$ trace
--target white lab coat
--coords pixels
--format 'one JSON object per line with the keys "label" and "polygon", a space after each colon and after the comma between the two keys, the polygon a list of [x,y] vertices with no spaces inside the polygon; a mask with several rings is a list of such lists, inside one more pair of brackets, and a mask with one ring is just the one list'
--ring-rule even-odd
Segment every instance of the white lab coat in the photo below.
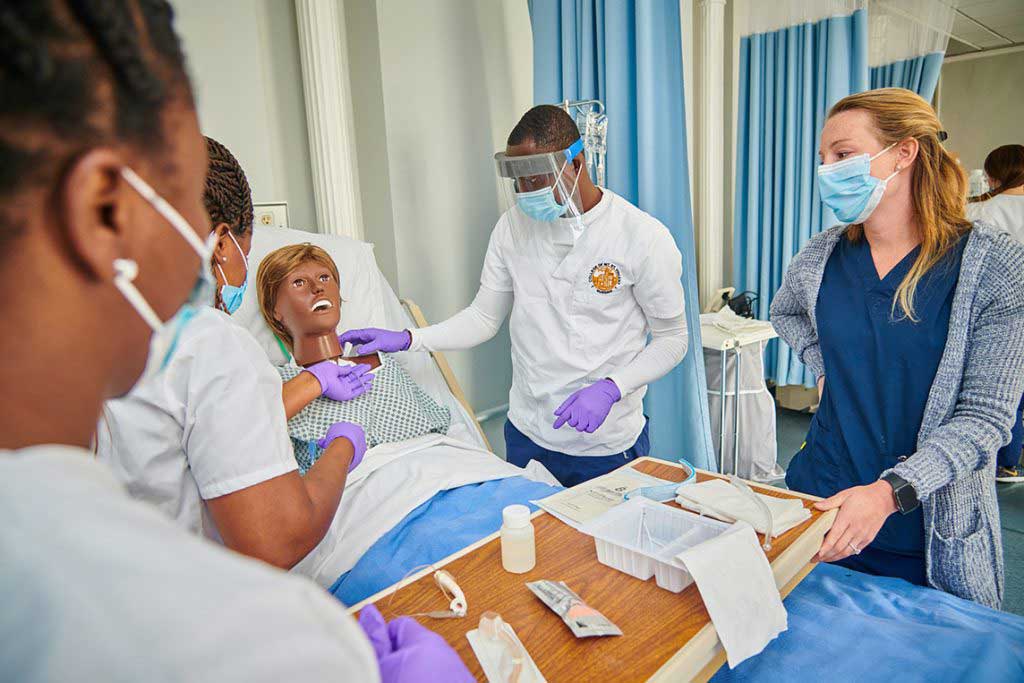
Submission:
{"label": "white lab coat", "polygon": [[307,579],[288,575],[228,551],[177,528],[149,505],[130,499],[106,467],[83,449],[53,445],[0,452],[0,649],[0,679],[15,681],[218,681],[378,681],[379,675],[372,647],[356,623],[336,601]]}
{"label": "white lab coat", "polygon": [[166,369],[137,386],[128,396],[107,403],[96,433],[99,459],[107,463],[133,496],[157,506],[183,528],[219,540],[219,535],[203,501],[238,491],[297,469],[286,425],[280,377],[250,333],[221,311],[204,307],[184,329]]}
{"label": "white lab coat", "polygon": [[554,412],[574,391],[607,377],[615,380],[615,371],[628,365],[646,348],[651,319],[672,319],[684,314],[684,296],[681,280],[682,257],[668,229],[656,219],[605,188],[600,202],[585,214],[586,228],[577,235],[568,219],[527,225],[527,230],[514,231],[507,211],[498,221],[490,240],[481,277],[481,285],[497,292],[514,292],[514,302],[509,325],[512,351],[513,382],[510,394],[509,420],[533,442],[548,449],[573,455],[604,456],[624,452],[633,446],[645,425],[642,404],[646,386],[627,393],[613,406],[604,424],[594,434],[582,434],[569,427],[553,430]]}
{"label": "white lab coat", "polygon": [[973,221],[982,221],[1008,232],[1017,240],[1024,243],[1024,195],[999,194],[987,201],[968,203],[967,208],[967,217]]}

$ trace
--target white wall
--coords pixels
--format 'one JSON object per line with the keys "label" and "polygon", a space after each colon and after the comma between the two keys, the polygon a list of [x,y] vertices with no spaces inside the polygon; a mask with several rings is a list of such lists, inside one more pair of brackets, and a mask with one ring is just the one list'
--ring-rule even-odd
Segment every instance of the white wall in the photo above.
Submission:
{"label": "white wall", "polygon": [[[509,131],[532,104],[532,39],[526,1],[476,2],[461,0],[379,0],[375,3],[347,0],[345,12],[366,237],[375,243],[378,260],[400,296],[416,299],[431,321],[440,321],[468,305],[479,287],[479,276],[490,232],[502,209],[492,159],[493,152],[504,147]],[[506,403],[511,379],[509,340],[504,328],[497,338],[471,351],[447,354],[474,407],[478,411]],[[501,452],[500,417],[489,426],[493,446]],[[393,273],[387,267],[393,257]]]}
{"label": "white wall", "polygon": [[293,2],[283,0],[172,0],[176,15],[176,26],[187,53],[202,131],[225,144],[239,160],[247,175],[256,202],[287,201],[291,227],[315,230],[315,213],[297,36]]}
{"label": "white wall", "polygon": [[958,157],[966,170],[982,168],[985,157],[993,148],[1007,144],[1024,144],[1024,128],[1021,123],[1024,111],[1024,50],[1012,53],[944,63],[941,74],[940,118],[949,135],[947,146]]}

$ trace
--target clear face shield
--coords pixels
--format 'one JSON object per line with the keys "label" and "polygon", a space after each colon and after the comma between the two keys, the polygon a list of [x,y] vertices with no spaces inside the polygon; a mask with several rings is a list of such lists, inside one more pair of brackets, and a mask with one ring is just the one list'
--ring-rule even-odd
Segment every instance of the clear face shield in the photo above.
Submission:
{"label": "clear face shield", "polygon": [[501,151],[494,156],[497,173],[500,179],[512,227],[514,240],[518,243],[540,230],[549,230],[559,222],[564,222],[567,227],[578,233],[583,228],[582,213],[582,203],[579,192],[579,175],[583,168],[578,172],[571,161],[583,152],[583,140],[579,139],[563,151],[512,157]]}

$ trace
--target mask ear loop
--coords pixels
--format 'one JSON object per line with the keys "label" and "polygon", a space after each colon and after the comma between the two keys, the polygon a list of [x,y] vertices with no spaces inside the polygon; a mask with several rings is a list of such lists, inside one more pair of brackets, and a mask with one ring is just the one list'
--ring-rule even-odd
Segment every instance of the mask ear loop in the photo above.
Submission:
{"label": "mask ear loop", "polygon": [[[570,220],[574,219],[581,221],[582,217],[582,213],[574,201],[574,197],[577,191],[579,178],[582,173],[582,168],[576,174],[572,188],[565,202],[567,213],[575,212],[575,215],[570,216]],[[567,166],[571,165],[571,159],[567,159],[559,172],[559,179],[561,179]]]}
{"label": "mask ear loop", "polygon": [[114,285],[128,301],[154,332],[159,332],[162,328],[164,323],[133,283],[138,274],[138,263],[131,259],[118,258],[114,260],[113,265],[115,272]]}
{"label": "mask ear loop", "polygon": [[212,242],[208,239],[206,244],[182,215],[129,167],[121,167],[120,173],[127,183],[160,213],[193,248],[205,264],[210,259]]}

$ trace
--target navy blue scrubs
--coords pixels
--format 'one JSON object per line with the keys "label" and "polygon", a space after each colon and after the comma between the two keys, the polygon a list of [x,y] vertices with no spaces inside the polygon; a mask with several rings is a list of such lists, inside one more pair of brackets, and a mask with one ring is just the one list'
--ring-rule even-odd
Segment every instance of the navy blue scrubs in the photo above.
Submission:
{"label": "navy blue scrubs", "polygon": [[[946,342],[952,304],[966,238],[961,238],[954,248],[918,282],[914,303],[917,323],[905,318],[900,308],[892,309],[895,292],[917,257],[919,249],[915,249],[880,280],[865,239],[852,242],[844,237],[838,242],[825,267],[816,308],[819,341],[825,368],[825,388],[819,409],[812,420],[806,443],[794,458],[785,477],[789,488],[825,497],[851,487],[876,482],[883,471],[915,452],[926,403]],[[925,570],[925,540],[921,507],[909,514],[894,513],[886,520],[874,541],[859,554],[838,563],[871,574],[903,578],[918,585],[927,585]]]}
{"label": "navy blue scrubs", "polygon": [[563,486],[570,487],[608,473],[638,458],[649,455],[650,450],[649,431],[649,419],[645,419],[645,425],[638,439],[630,449],[621,453],[607,456],[575,456],[546,449],[538,445],[517,429],[510,421],[506,421],[504,431],[506,446],[506,457],[508,462],[519,467],[524,467],[532,460],[536,460],[545,466],[552,475],[556,477]]}

